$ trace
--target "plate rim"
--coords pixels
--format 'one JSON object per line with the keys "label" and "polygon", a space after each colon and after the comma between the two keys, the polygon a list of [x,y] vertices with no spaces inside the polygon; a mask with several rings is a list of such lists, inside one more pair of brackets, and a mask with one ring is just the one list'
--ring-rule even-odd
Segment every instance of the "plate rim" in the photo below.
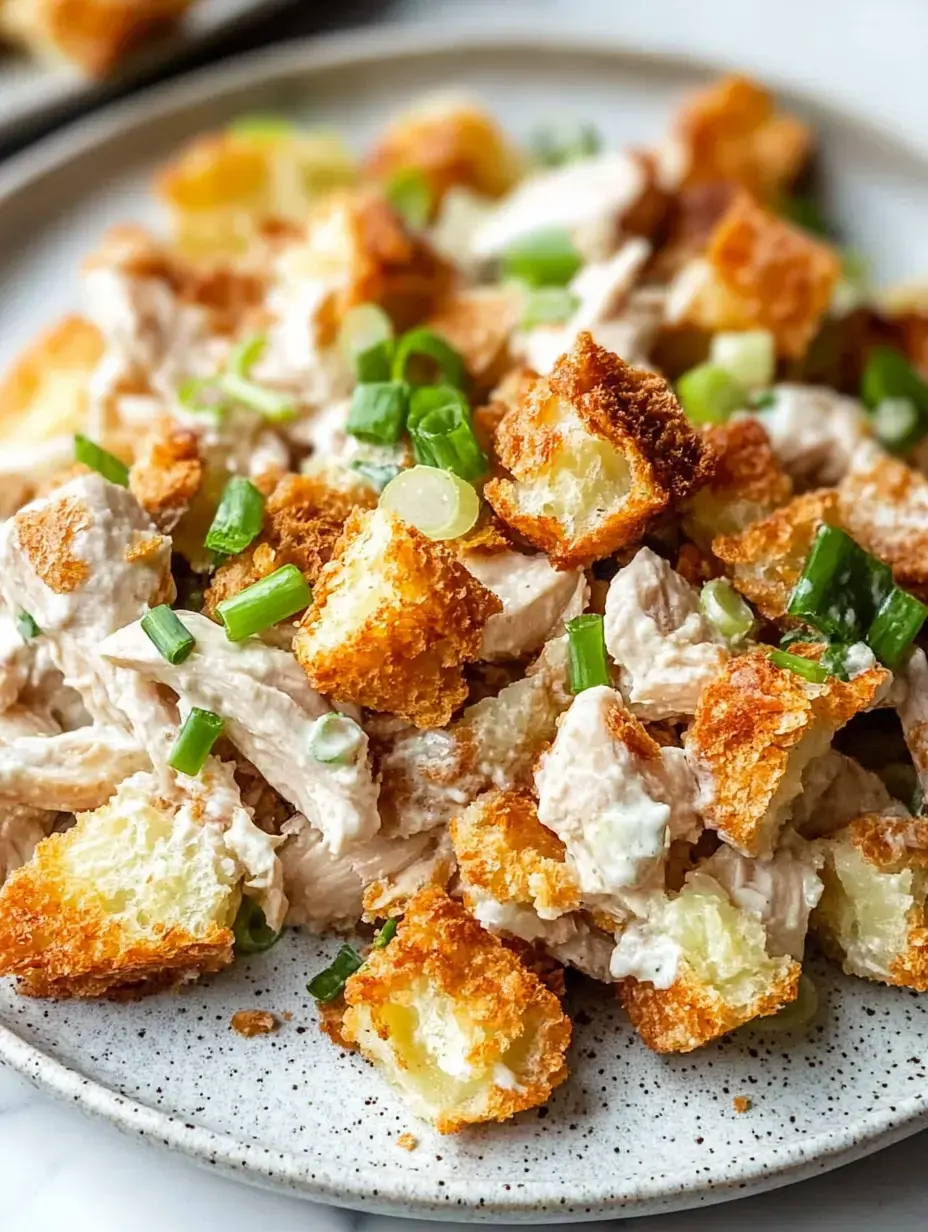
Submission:
{"label": "plate rim", "polygon": [[[263,1148],[230,1134],[191,1124],[91,1079],[0,1023],[0,1061],[38,1086],[123,1130],[252,1184],[356,1209],[426,1218],[528,1221],[649,1214],[713,1203],[790,1184],[865,1156],[928,1126],[928,1094],[897,1100],[893,1109],[875,1110],[848,1126],[839,1125],[781,1148],[783,1157],[772,1166],[755,1161],[714,1180],[697,1175],[673,1188],[655,1181],[617,1195],[606,1184],[578,1199],[564,1193],[565,1182],[482,1183],[482,1197],[474,1198],[470,1182],[450,1180],[441,1189],[425,1188],[416,1172],[392,1172],[347,1178],[324,1156]],[[0,173],[0,214],[48,175],[143,124],[180,113],[244,88],[299,73],[311,76],[334,68],[484,51],[574,56],[709,74],[731,70],[705,56],[637,47],[633,40],[570,33],[543,25],[529,34],[515,28],[478,32],[466,27],[412,23],[360,29],[301,39],[253,51],[147,88],[72,123],[10,159]],[[820,91],[799,89],[770,79],[779,96],[799,104],[807,112],[853,125],[861,132],[928,168],[928,144],[895,134],[866,114]]]}

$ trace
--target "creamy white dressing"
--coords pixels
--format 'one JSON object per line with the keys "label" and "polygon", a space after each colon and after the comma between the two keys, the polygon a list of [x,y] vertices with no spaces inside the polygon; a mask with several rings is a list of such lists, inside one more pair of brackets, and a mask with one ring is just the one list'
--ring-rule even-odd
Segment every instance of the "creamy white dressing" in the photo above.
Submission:
{"label": "creamy white dressing", "polygon": [[645,922],[631,922],[619,935],[610,960],[610,972],[615,981],[630,978],[650,983],[657,989],[669,989],[675,981],[682,952],[680,946],[669,936]]}

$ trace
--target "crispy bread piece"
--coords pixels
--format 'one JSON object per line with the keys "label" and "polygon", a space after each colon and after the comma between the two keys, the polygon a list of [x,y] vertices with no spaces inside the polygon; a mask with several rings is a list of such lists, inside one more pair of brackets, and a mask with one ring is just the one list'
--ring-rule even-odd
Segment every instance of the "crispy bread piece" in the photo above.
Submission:
{"label": "crispy bread piece", "polygon": [[812,140],[810,129],[795,117],[777,110],[772,95],[748,78],[731,74],[687,100],[676,120],[675,136],[683,151],[686,167],[684,184],[689,185],[726,181],[738,183],[762,199],[773,201],[794,181],[809,156]]}
{"label": "crispy bread piece", "polygon": [[709,548],[716,537],[742,533],[749,524],[766,517],[789,500],[792,494],[792,483],[778,462],[765,429],[757,420],[737,419],[727,423],[707,426],[703,431],[717,458],[715,473],[708,485],[693,497],[684,516],[684,530],[702,547]]}
{"label": "crispy bread piece", "polygon": [[513,477],[489,480],[484,493],[499,517],[547,553],[558,567],[582,565],[610,554],[639,537],[651,519],[699,489],[712,475],[713,454],[688,424],[670,387],[660,376],[629,365],[596,344],[588,333],[581,333],[573,351],[561,357],[548,379],[538,379],[499,424],[495,442],[500,461]]}
{"label": "crispy bread piece", "polygon": [[129,991],[143,993],[187,981],[205,972],[218,970],[232,961],[232,924],[240,898],[239,877],[219,827],[177,815],[171,805],[154,797],[151,775],[140,774],[124,781],[113,798],[92,813],[79,814],[74,828],[41,841],[32,859],[10,876],[0,892],[0,974],[18,976],[20,991],[30,995],[54,997],[97,996]]}
{"label": "crispy bread piece", "polygon": [[465,187],[485,197],[500,197],[513,186],[523,170],[521,158],[493,118],[468,101],[454,98],[435,98],[426,100],[398,117],[388,126],[369,157],[367,170],[377,179],[388,180],[398,173],[412,169],[420,171],[432,187],[435,208],[452,187]]}
{"label": "crispy bread piece", "polygon": [[463,287],[453,293],[426,325],[455,348],[465,361],[468,372],[480,391],[489,391],[500,381],[513,364],[509,351],[510,336],[519,323],[523,310],[524,294],[517,286]]}
{"label": "crispy bread piece", "polygon": [[151,39],[181,17],[194,0],[5,0],[0,7],[0,35],[43,57],[67,61],[89,76],[105,77],[137,46]]}
{"label": "crispy bread piece", "polygon": [[444,1133],[453,1133],[472,1123],[506,1120],[522,1110],[543,1104],[567,1075],[565,1056],[572,1030],[556,996],[511,951],[487,933],[441,889],[425,889],[411,901],[393,940],[383,949],[372,953],[363,967],[346,982],[344,1033],[401,1091],[414,1112]]}
{"label": "crispy bread piece", "polygon": [[350,515],[331,561],[320,571],[313,603],[304,616],[294,642],[295,653],[312,685],[328,697],[398,714],[421,727],[445,725],[467,694],[462,665],[478,657],[484,627],[491,614],[502,610],[502,603],[470,574],[447,546],[431,540],[383,508]]}
{"label": "crispy bread piece", "polygon": [[531,905],[543,918],[579,908],[579,886],[566,861],[564,844],[556,834],[539,821],[535,801],[527,791],[491,791],[481,796],[451,822],[451,837],[460,872],[465,883],[499,902]]}
{"label": "crispy bread piece", "polygon": [[856,460],[838,488],[839,510],[842,523],[849,534],[867,550],[890,565],[896,582],[924,597],[928,597],[928,479],[901,461],[879,451],[869,449]]}
{"label": "crispy bread piece", "polygon": [[623,1004],[635,1028],[649,1047],[658,1052],[688,1052],[756,1018],[774,1013],[798,995],[800,964],[789,956],[771,957],[767,954],[765,929],[759,919],[737,908],[714,879],[698,873],[676,897],[666,902],[644,928],[659,935],[677,960],[672,982],[653,983],[629,977],[620,985]]}
{"label": "crispy bread piece", "polygon": [[204,468],[201,460],[197,435],[164,418],[140,445],[128,477],[130,490],[161,531],[169,532],[173,530],[198,492],[202,481]]}
{"label": "crispy bread piece", "polygon": [[676,325],[688,326],[710,333],[723,330],[766,329],[773,334],[778,354],[787,359],[801,358],[817,330],[840,274],[840,261],[833,249],[759,206],[746,192],[736,197],[712,233],[704,259],[693,260],[683,267],[669,293],[668,318]]}
{"label": "crispy bread piece", "polygon": [[852,975],[928,992],[928,820],[869,814],[816,844],[826,860],[822,875],[826,888],[812,919],[812,927],[825,948]]}
{"label": "crispy bread piece", "polygon": [[[824,752],[839,728],[879,699],[892,677],[885,669],[875,666],[845,683],[832,676],[823,684],[812,683],[795,673],[775,666],[760,647],[728,663],[701,694],[694,720],[685,737],[685,747],[704,786],[703,810],[706,824],[738,850],[751,857],[771,854],[792,801],[801,791],[801,774],[810,761]],[[790,649],[814,655],[816,648],[797,644]]]}
{"label": "crispy bread piece", "polygon": [[750,524],[738,534],[720,536],[712,541],[712,552],[728,566],[732,582],[758,609],[766,618],[773,620],[784,616],[793,589],[801,573],[820,524],[841,525],[839,498],[835,489],[823,489],[800,495],[762,520]]}

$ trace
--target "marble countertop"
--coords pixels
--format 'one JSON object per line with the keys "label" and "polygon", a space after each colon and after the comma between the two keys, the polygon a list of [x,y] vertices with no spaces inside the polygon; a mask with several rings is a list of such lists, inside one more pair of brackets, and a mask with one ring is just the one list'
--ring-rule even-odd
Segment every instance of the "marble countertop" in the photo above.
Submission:
{"label": "marble countertop", "polygon": [[[924,92],[924,48],[928,39],[928,3],[918,0],[780,0],[774,5],[762,0],[648,0],[640,5],[608,0],[424,0],[383,4],[383,20],[454,21],[483,28],[493,23],[515,26],[528,9],[534,22],[569,23],[572,30],[599,31],[638,46],[686,51],[750,69],[775,84],[810,85],[846,106],[890,124],[914,141],[928,146],[928,104]],[[400,1232],[399,1221],[338,1211],[245,1187],[129,1139],[32,1089],[19,1077],[0,1068],[0,1226],[4,1232],[140,1232],[288,1232],[310,1228],[324,1232]],[[878,1226],[883,1232],[923,1232],[928,1206],[928,1173],[924,1165],[928,1132],[829,1175],[729,1206],[638,1220],[634,1232],[710,1232],[720,1225],[770,1232],[815,1228],[817,1232],[862,1232]]]}

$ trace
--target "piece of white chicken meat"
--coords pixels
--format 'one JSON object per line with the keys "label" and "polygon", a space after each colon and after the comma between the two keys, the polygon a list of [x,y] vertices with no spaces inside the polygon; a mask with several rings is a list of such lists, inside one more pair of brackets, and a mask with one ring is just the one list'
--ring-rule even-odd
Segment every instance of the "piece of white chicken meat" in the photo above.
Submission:
{"label": "piece of white chicken meat", "polygon": [[842,395],[824,386],[808,386],[786,383],[775,386],[770,392],[770,405],[753,413],[766,430],[777,459],[799,490],[836,484],[846,473],[856,449],[862,442],[872,439],[872,423],[863,405],[856,399]]}

